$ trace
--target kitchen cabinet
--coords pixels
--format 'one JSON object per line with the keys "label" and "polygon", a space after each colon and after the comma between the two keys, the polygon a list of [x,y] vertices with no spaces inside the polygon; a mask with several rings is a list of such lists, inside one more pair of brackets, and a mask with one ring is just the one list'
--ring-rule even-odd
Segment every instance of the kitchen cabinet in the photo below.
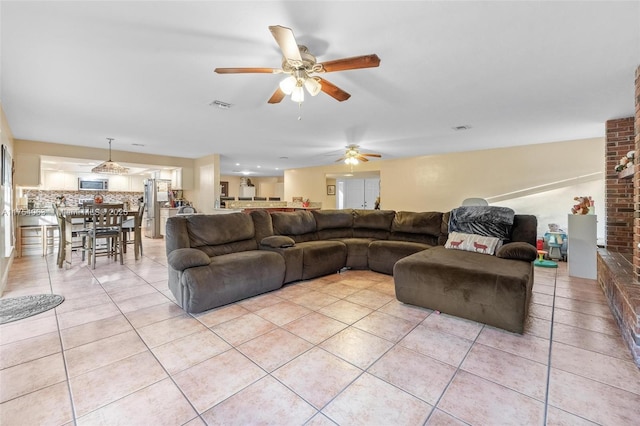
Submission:
{"label": "kitchen cabinet", "polygon": [[178,209],[179,208],[161,208],[160,211],[160,235],[164,236],[165,235],[166,223],[168,218],[171,217],[176,216]]}
{"label": "kitchen cabinet", "polygon": [[45,170],[42,174],[43,180],[42,178],[42,183],[43,189],[48,190],[62,190],[64,187],[64,172],[59,171],[55,171]]}
{"label": "kitchen cabinet", "polygon": [[78,191],[78,177],[77,173],[50,170],[44,170],[42,173],[42,189],[56,191]]}
{"label": "kitchen cabinet", "polygon": [[144,183],[145,177],[140,175],[131,175],[130,178],[130,190],[136,192],[144,192]]}
{"label": "kitchen cabinet", "polygon": [[41,184],[41,164],[40,156],[35,154],[15,154],[15,168],[14,183],[16,186],[35,187]]}
{"label": "kitchen cabinet", "polygon": [[193,189],[193,170],[190,168],[177,168],[172,170],[171,177],[170,177],[172,182],[171,185],[172,189],[178,189],[189,190]]}
{"label": "kitchen cabinet", "polygon": [[123,175],[118,175],[109,177],[109,192],[117,192],[130,191],[130,180],[129,176]]}

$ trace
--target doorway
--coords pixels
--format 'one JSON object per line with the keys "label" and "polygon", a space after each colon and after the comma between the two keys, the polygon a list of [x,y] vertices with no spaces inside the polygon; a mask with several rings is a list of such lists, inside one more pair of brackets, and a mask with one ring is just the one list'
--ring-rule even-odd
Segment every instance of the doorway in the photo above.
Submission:
{"label": "doorway", "polygon": [[346,209],[350,208],[357,209],[373,210],[376,204],[376,200],[380,194],[380,177],[355,178],[337,179],[336,203],[338,209]]}

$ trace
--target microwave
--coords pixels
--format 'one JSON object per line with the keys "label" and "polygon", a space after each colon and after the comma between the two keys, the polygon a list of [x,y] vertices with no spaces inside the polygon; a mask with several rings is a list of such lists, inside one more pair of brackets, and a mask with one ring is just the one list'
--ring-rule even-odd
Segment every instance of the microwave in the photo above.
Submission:
{"label": "microwave", "polygon": [[94,179],[78,178],[78,190],[97,191],[108,191],[108,179]]}

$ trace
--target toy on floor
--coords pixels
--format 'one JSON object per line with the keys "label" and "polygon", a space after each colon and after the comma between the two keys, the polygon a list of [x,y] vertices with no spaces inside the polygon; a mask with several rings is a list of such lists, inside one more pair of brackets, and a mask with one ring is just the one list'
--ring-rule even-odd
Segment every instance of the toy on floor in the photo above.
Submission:
{"label": "toy on floor", "polygon": [[562,248],[565,243],[566,245],[567,235],[556,223],[552,223],[547,226],[549,226],[549,231],[545,233],[544,237],[547,242],[548,248],[548,255],[549,259],[556,261],[561,260],[565,260],[565,257],[562,252]]}
{"label": "toy on floor", "polygon": [[549,260],[545,260],[544,257],[547,253],[547,251],[542,250],[538,250],[539,259],[538,257],[538,259],[534,261],[534,266],[544,267],[551,268],[557,268],[558,266],[557,262],[556,262]]}

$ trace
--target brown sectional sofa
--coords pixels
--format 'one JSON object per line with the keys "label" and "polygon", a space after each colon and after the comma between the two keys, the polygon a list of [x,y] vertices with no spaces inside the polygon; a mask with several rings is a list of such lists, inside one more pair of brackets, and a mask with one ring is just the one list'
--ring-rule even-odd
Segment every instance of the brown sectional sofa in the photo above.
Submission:
{"label": "brown sectional sofa", "polygon": [[437,310],[521,333],[527,313],[533,279],[532,252],[535,259],[536,217],[528,215],[516,215],[511,234],[512,250],[504,250],[504,257],[445,249],[449,213],[433,212],[403,212],[349,209],[284,212],[253,211],[249,214],[199,215],[168,218],[166,233],[166,246],[169,268],[169,287],[180,305],[188,312],[200,312],[280,288],[284,284],[334,273],[346,267],[354,269],[369,269],[394,276],[397,297],[400,301]]}

